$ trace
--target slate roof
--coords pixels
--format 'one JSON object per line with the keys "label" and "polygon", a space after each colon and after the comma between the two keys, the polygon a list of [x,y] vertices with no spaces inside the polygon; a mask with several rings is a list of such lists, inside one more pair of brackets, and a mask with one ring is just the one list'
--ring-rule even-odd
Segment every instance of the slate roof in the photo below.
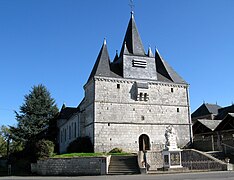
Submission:
{"label": "slate roof", "polygon": [[156,50],[155,56],[156,66],[157,72],[166,78],[173,82],[178,83],[183,83],[183,84],[187,82],[183,80],[173,69],[161,56],[162,55],[160,55],[158,50]]}
{"label": "slate roof", "polygon": [[[120,54],[122,55],[128,53],[132,53],[130,54],[145,56],[145,53],[143,45],[139,34],[137,28],[133,14],[134,13],[131,13],[131,17],[129,22],[125,36],[124,41],[122,45],[121,53]],[[128,51],[127,53],[126,51],[126,47]]]}
{"label": "slate roof", "polygon": [[234,105],[230,105],[232,106],[228,106],[223,108],[218,109],[218,113],[217,118],[221,119],[225,118],[225,116],[229,113],[234,113]]}
{"label": "slate roof", "polygon": [[227,130],[234,129],[234,113],[228,113],[222,121],[217,127],[215,130],[218,131],[223,130]]}
{"label": "slate roof", "polygon": [[199,119],[196,121],[198,121],[202,124],[206,126],[208,128],[213,131],[214,129],[215,131],[215,128],[223,121],[221,120],[215,120],[203,119]]}
{"label": "slate roof", "polygon": [[59,114],[57,119],[69,119],[74,113],[78,112],[78,108],[70,107],[65,107],[63,106]]}
{"label": "slate roof", "polygon": [[[216,116],[218,113],[218,111],[221,107],[222,109],[222,107],[216,104],[213,104],[203,103],[198,109],[193,112],[191,116],[193,117],[191,118],[203,116],[211,114],[215,114]],[[219,118],[217,119],[221,119],[223,118]]]}
{"label": "slate roof", "polygon": [[[151,50],[151,48],[148,49],[148,53],[146,56],[144,49],[140,36],[138,32],[137,28],[133,14],[131,14],[131,16],[127,29],[122,46],[121,51],[119,57],[117,52],[113,62],[110,62],[109,54],[108,53],[107,46],[105,40],[104,42],[98,56],[90,75],[88,79],[88,82],[95,76],[110,77],[119,78],[123,77],[123,55],[126,54],[132,55],[149,57],[153,58],[154,56]],[[158,51],[156,51],[155,59],[157,75],[157,81],[170,82],[174,83],[187,84],[173,69],[160,55]]]}
{"label": "slate roof", "polygon": [[111,71],[110,65],[110,61],[109,54],[107,49],[106,40],[104,40],[104,41],[98,56],[91,73],[88,79],[89,82],[94,76],[114,77],[119,77]]}

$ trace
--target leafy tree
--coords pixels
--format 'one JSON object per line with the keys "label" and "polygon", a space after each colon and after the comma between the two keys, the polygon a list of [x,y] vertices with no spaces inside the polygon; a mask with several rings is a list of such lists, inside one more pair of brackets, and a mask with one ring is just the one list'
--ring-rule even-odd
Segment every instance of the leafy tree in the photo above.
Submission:
{"label": "leafy tree", "polygon": [[7,143],[3,136],[1,134],[0,139],[0,158],[2,156],[6,156],[7,152]]}
{"label": "leafy tree", "polygon": [[7,154],[7,147],[9,136],[9,128],[5,127],[7,126],[2,125],[0,128],[0,155],[2,156],[6,156]]}
{"label": "leafy tree", "polygon": [[18,123],[17,127],[10,127],[12,133],[12,137],[14,140],[26,143],[35,139],[36,135],[40,134],[48,128],[52,121],[55,123],[54,120],[55,117],[58,113],[58,109],[53,98],[52,99],[49,91],[48,91],[44,85],[40,84],[37,86],[33,86],[32,89],[29,94],[24,96],[24,102],[22,106],[20,106],[20,109],[19,113],[15,111],[16,115],[16,119]]}
{"label": "leafy tree", "polygon": [[8,153],[17,152],[22,150],[22,144],[19,142],[17,142],[11,139],[11,133],[10,129],[6,126],[2,125],[0,128],[0,155],[2,156],[6,156],[7,154],[7,149],[9,150]]}
{"label": "leafy tree", "polygon": [[54,151],[54,144],[53,142],[48,140],[43,139],[39,141],[36,144],[35,148],[36,158],[39,159],[43,159],[48,158],[52,156]]}

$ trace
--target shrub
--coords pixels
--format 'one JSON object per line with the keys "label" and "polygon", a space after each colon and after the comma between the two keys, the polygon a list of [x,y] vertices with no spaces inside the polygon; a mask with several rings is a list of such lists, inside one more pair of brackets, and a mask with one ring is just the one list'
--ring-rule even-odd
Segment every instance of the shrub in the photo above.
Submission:
{"label": "shrub", "polygon": [[42,139],[43,140],[39,140],[36,144],[35,147],[35,151],[37,159],[42,159],[47,158],[52,156],[54,151],[54,144],[53,142],[48,140]]}
{"label": "shrub", "polygon": [[70,153],[76,153],[74,152],[81,153],[89,153],[94,151],[93,149],[93,145],[90,139],[91,138],[87,136],[85,137],[78,137],[77,139],[70,143],[67,149],[67,152]]}
{"label": "shrub", "polygon": [[109,153],[122,153],[124,151],[120,148],[116,148],[112,149]]}

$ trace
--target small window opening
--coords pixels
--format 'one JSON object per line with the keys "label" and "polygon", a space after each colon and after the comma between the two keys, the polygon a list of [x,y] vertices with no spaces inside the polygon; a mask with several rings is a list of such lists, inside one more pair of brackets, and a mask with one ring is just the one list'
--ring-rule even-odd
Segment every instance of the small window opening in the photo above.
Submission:
{"label": "small window opening", "polygon": [[141,116],[141,120],[145,120],[145,117],[143,116]]}
{"label": "small window opening", "polygon": [[180,112],[180,110],[181,109],[177,108],[177,112]]}
{"label": "small window opening", "polygon": [[147,101],[147,93],[144,93],[144,101]]}
{"label": "small window opening", "polygon": [[110,123],[108,123],[108,126],[110,126]]}
{"label": "small window opening", "polygon": [[120,89],[120,84],[117,84],[117,89]]}
{"label": "small window opening", "polygon": [[172,94],[174,91],[174,89],[172,87],[171,90]]}
{"label": "small window opening", "polygon": [[140,93],[140,101],[144,100],[143,99],[143,93]]}

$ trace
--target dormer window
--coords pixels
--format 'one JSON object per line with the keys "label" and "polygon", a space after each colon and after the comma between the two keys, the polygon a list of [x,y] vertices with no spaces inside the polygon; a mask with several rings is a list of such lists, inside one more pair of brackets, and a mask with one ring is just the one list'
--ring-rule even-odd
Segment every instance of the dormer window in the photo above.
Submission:
{"label": "dormer window", "polygon": [[136,100],[139,101],[147,101],[149,100],[148,89],[148,83],[136,83],[136,86],[137,90],[136,89],[137,95]]}

